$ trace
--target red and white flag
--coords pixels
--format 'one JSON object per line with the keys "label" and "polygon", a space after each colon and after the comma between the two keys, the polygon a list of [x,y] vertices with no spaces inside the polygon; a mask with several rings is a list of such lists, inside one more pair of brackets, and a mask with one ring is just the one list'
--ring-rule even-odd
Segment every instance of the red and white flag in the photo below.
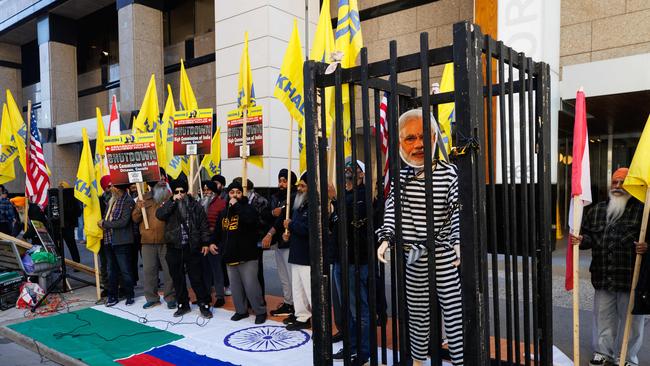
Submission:
{"label": "red and white flag", "polygon": [[120,127],[120,123],[117,108],[116,96],[113,94],[112,99],[111,111],[108,128],[107,136],[115,136],[121,134]]}
{"label": "red and white flag", "polygon": [[[571,184],[571,195],[572,199],[570,204],[569,221],[569,227],[573,233],[575,228],[580,229],[581,222],[573,223],[574,198],[578,197],[583,207],[589,205],[592,201],[590,172],[589,141],[586,117],[586,108],[585,95],[583,91],[579,90],[576,95],[575,114],[573,141],[573,154]],[[569,244],[567,248],[565,286],[566,290],[569,291],[573,289],[573,251],[570,242],[570,235],[569,237]]]}
{"label": "red and white flag", "polygon": [[40,135],[37,124],[35,111],[33,108],[29,117],[30,129],[29,143],[27,149],[27,168],[26,191],[29,201],[38,204],[42,209],[47,203],[47,192],[50,186],[48,170],[44,158]]}
{"label": "red and white flag", "polygon": [[390,191],[389,167],[388,144],[387,114],[387,93],[384,93],[381,99],[380,106],[380,130],[381,150],[385,157],[385,161],[383,173],[384,177],[384,197],[387,197]]}

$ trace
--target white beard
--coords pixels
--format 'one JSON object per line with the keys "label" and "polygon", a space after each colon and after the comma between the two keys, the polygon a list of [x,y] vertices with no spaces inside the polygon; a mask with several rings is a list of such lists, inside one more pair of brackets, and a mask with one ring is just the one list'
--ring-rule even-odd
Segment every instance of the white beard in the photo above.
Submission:
{"label": "white beard", "polygon": [[170,197],[170,194],[168,189],[166,183],[157,183],[152,189],[152,195],[153,199],[156,204],[161,204]]}
{"label": "white beard", "polygon": [[300,192],[296,194],[296,195],[292,209],[295,210],[299,209],[303,204],[305,201],[307,197],[306,193],[300,193]]}
{"label": "white beard", "polygon": [[626,192],[622,195],[613,195],[610,191],[609,196],[610,199],[607,206],[607,223],[615,222],[617,220],[623,215],[627,203],[630,198],[630,194]]}

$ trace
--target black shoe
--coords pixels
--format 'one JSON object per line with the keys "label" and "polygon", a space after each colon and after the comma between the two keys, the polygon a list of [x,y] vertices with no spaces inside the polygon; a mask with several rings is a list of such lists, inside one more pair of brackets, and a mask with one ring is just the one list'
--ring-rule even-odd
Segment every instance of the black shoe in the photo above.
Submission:
{"label": "black shoe", "polygon": [[296,321],[288,325],[287,324],[286,330],[291,331],[296,331],[304,329],[308,329],[311,327],[310,322],[310,320],[304,321],[306,322],[301,322],[296,320]]}
{"label": "black shoe", "polygon": [[212,312],[211,312],[209,307],[207,304],[203,304],[199,306],[199,311],[200,309],[201,316],[207,319],[211,319],[213,316]]}
{"label": "black shoe", "polygon": [[288,317],[283,320],[283,324],[288,325],[297,321],[296,317],[292,314],[290,314]]}
{"label": "black shoe", "polygon": [[343,340],[343,336],[341,332],[338,332],[332,336],[332,343],[337,343],[342,341]]}
{"label": "black shoe", "polygon": [[133,305],[134,303],[134,299],[131,297],[127,297],[125,304],[127,306]]}
{"label": "black shoe", "polygon": [[255,324],[262,324],[266,322],[267,316],[265,312],[264,314],[256,315],[255,320]]}
{"label": "black shoe", "polygon": [[351,359],[351,365],[360,366],[365,366],[368,361],[367,357],[365,360],[360,359],[356,356],[352,356]]}
{"label": "black shoe", "polygon": [[232,321],[238,321],[246,318],[250,316],[249,315],[248,313],[244,314],[235,313],[231,318]]}
{"label": "black shoe", "polygon": [[271,316],[286,316],[290,315],[294,313],[294,307],[291,305],[286,303],[282,303],[276,310],[272,310],[270,313]]}
{"label": "black shoe", "polygon": [[[344,360],[344,350],[342,347],[337,353],[333,354],[333,360],[339,362],[343,362]],[[356,358],[356,353],[351,353],[350,356],[352,358]]]}
{"label": "black shoe", "polygon": [[180,317],[192,311],[189,305],[187,305],[179,304],[176,312],[174,312],[173,316],[176,317]]}
{"label": "black shoe", "polygon": [[219,308],[224,306],[225,304],[225,300],[222,298],[217,298],[213,306],[215,308]]}
{"label": "black shoe", "polygon": [[111,307],[119,303],[119,301],[118,299],[113,297],[109,297],[106,301],[105,306],[107,307]]}

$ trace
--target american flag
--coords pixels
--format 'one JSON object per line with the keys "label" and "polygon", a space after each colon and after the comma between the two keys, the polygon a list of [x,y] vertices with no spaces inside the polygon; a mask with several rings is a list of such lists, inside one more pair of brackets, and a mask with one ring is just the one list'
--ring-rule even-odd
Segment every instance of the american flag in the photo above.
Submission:
{"label": "american flag", "polygon": [[35,110],[33,108],[29,117],[30,121],[30,140],[28,148],[28,153],[26,191],[30,201],[44,207],[47,203],[47,191],[50,187],[48,172],[44,158],[43,150],[37,123]]}
{"label": "american flag", "polygon": [[385,162],[383,174],[384,176],[384,197],[388,196],[390,190],[389,169],[388,142],[387,115],[387,102],[388,94],[384,93],[381,100],[380,105],[380,130],[381,150],[385,157]]}

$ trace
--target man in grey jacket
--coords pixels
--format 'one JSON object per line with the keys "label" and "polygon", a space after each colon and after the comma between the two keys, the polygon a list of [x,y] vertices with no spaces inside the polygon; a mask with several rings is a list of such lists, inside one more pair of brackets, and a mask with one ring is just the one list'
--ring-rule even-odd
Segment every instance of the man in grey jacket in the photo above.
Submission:
{"label": "man in grey jacket", "polygon": [[113,185],[111,189],[111,195],[106,216],[98,222],[98,225],[104,229],[104,238],[103,243],[108,265],[108,297],[105,305],[108,307],[116,305],[119,301],[117,291],[119,278],[121,277],[122,283],[122,289],[126,297],[126,305],[132,305],[134,302],[134,285],[131,264],[131,253],[133,245],[133,229],[131,216],[135,203],[131,197],[125,192],[129,185]]}

